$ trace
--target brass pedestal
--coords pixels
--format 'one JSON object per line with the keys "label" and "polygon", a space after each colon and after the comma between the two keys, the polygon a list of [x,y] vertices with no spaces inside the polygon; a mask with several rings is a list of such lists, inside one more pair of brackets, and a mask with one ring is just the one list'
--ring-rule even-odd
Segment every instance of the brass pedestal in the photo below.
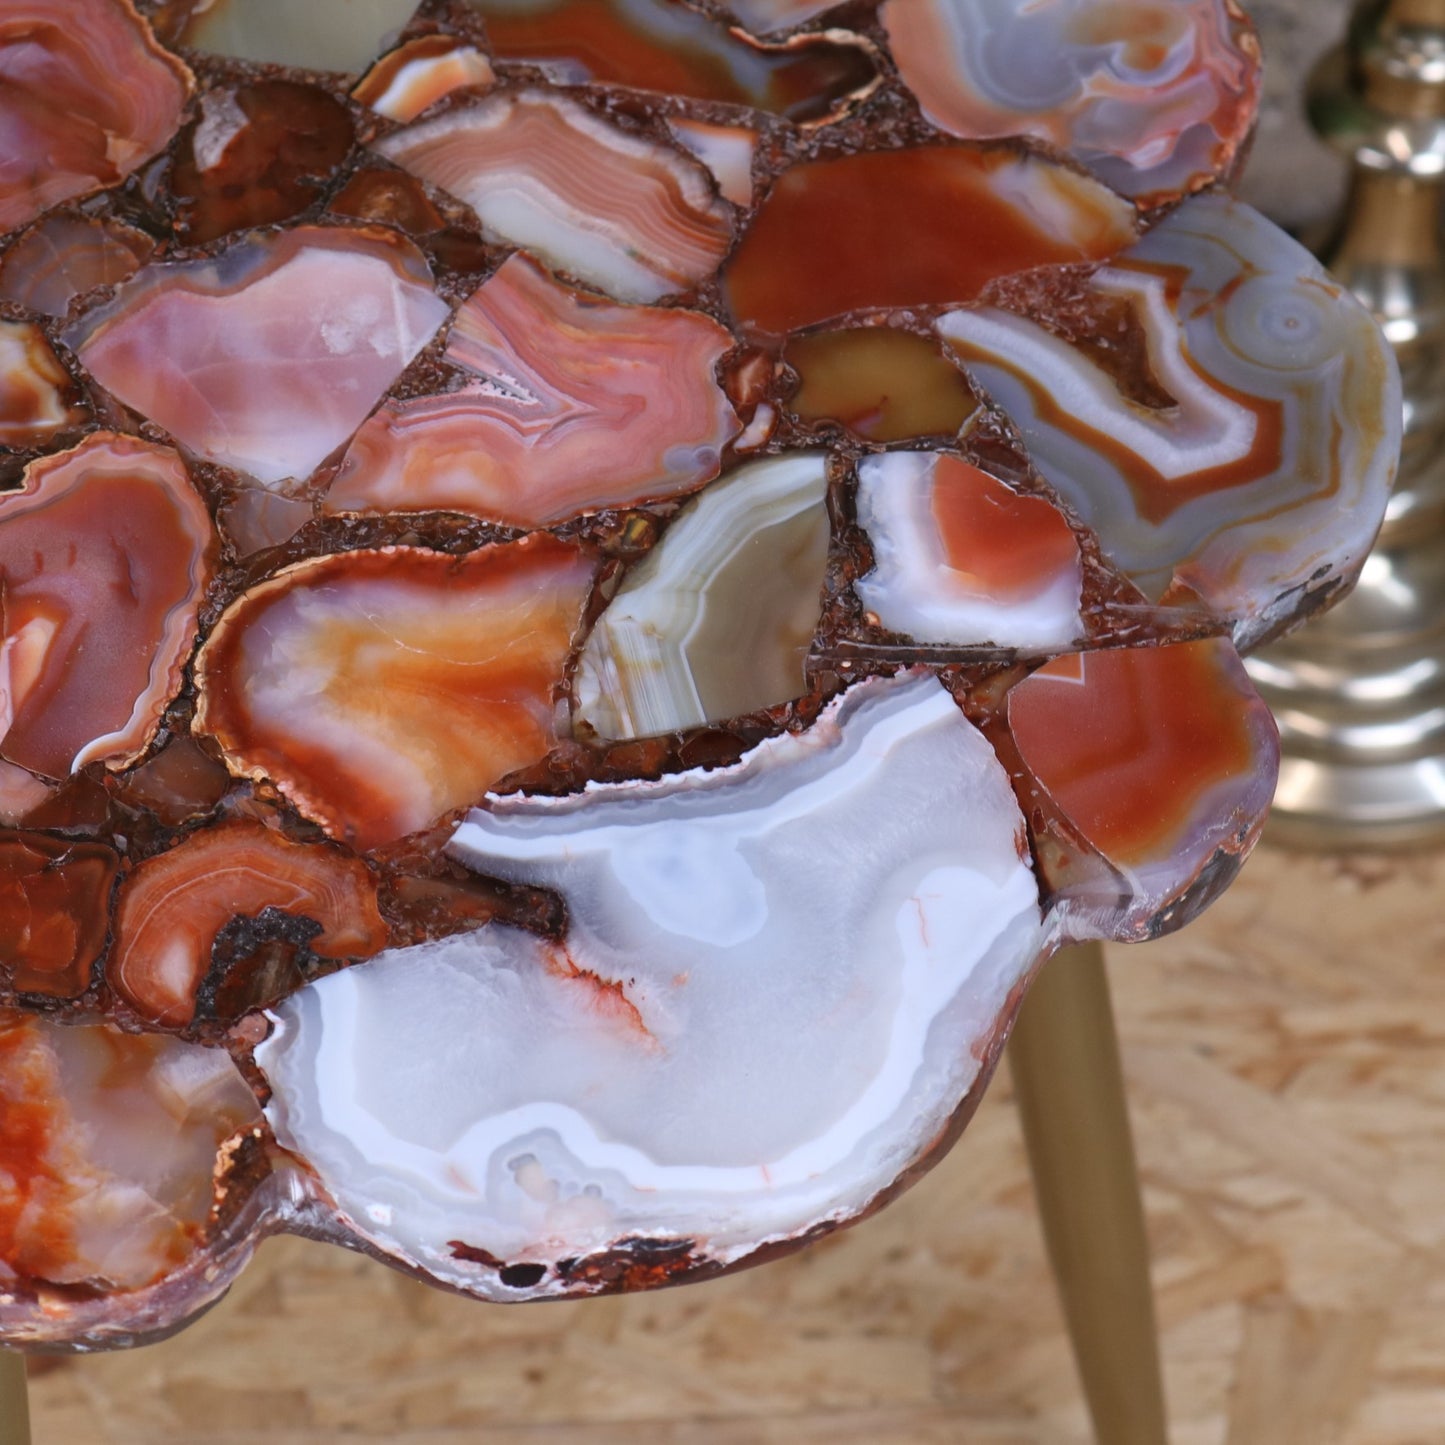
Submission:
{"label": "brass pedestal", "polygon": [[1046,965],[1027,996],[1008,1048],[1042,1224],[1084,1390],[1100,1445],[1166,1445],[1167,1426],[1143,1211],[1102,947],[1091,943],[1063,950]]}

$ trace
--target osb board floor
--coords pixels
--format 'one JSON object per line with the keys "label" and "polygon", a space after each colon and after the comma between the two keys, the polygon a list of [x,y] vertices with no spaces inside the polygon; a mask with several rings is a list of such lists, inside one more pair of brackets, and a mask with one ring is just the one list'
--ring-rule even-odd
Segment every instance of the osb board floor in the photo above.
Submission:
{"label": "osb board floor", "polygon": [[[293,1240],[269,1243],[227,1301],[178,1339],[136,1353],[41,1364],[31,1389],[39,1445],[310,1445],[357,1438],[409,1445],[708,1445],[978,1442],[982,1445],[1079,1445],[1089,1437],[1041,1243],[1008,1078],[1001,1074],[960,1148],[915,1190],[875,1220],[766,1270],[656,1296],[519,1309],[477,1306],[430,1291],[360,1257]],[[1152,1236],[1174,1445],[1433,1445],[1445,1436],[1445,853],[1384,861],[1315,859],[1261,850],[1227,898],[1178,938],[1110,956]]]}

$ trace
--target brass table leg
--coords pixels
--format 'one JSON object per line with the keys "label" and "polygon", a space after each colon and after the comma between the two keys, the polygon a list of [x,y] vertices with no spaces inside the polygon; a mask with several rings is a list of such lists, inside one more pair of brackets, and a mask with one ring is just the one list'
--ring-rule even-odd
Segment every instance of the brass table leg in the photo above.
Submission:
{"label": "brass table leg", "polygon": [[1090,944],[1065,949],[1045,966],[1028,994],[1008,1048],[1043,1228],[1085,1393],[1100,1445],[1167,1445],[1167,1428],[1144,1219],[1116,1036],[1101,946]]}
{"label": "brass table leg", "polygon": [[0,1350],[0,1445],[31,1445],[25,1355],[14,1351]]}

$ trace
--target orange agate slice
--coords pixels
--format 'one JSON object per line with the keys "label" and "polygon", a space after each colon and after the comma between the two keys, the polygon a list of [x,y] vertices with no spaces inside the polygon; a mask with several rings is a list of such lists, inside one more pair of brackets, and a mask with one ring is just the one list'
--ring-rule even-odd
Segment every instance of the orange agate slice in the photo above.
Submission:
{"label": "orange agate slice", "polygon": [[1026,769],[1086,842],[1122,871],[1147,877],[1166,870],[1182,882],[1203,869],[1218,849],[1242,855],[1261,828],[1278,768],[1278,742],[1274,722],[1227,639],[1207,639],[1171,645],[1102,650],[1055,659],[1013,688],[1007,698],[1008,726]]}
{"label": "orange agate slice", "polygon": [[58,203],[116,185],[168,142],[177,129],[191,89],[191,73],[181,61],[158,46],[149,27],[128,0],[8,0],[0,14],[0,233],[20,227]]}
{"label": "orange agate slice", "polygon": [[331,512],[453,511],[524,528],[545,525],[582,513],[667,497],[694,489],[718,475],[722,449],[741,427],[714,374],[734,342],[710,317],[688,311],[614,305],[579,294],[552,281],[525,256],[515,255],[459,310],[446,356],[481,379],[457,392],[387,404],[366,423],[352,444],[324,504]]}
{"label": "orange agate slice", "polygon": [[799,164],[779,177],[726,269],[726,291],[735,315],[746,327],[778,334],[865,309],[965,303],[976,298],[991,281],[1031,268],[1103,259],[1129,244],[1134,236],[1134,210],[1099,184],[1044,158],[959,144],[860,153]]}
{"label": "orange agate slice", "polygon": [[114,945],[105,970],[114,989],[151,1024],[181,1028],[194,1018],[198,991],[212,965],[211,950],[221,929],[234,918],[252,917],[269,908],[316,922],[322,931],[307,944],[313,953],[329,959],[370,957],[386,943],[386,928],[377,907],[376,887],[365,864],[331,846],[297,844],[259,823],[238,821],[191,835],[176,848],[142,862],[123,883],[117,904]]}
{"label": "orange agate slice", "polygon": [[179,687],[195,634],[198,608],[213,571],[218,542],[206,508],[173,449],[103,431],[69,451],[43,458],[28,467],[21,491],[0,496],[0,755],[41,775],[59,779],[93,761],[123,768],[144,752],[154,735],[163,709]]}
{"label": "orange agate slice", "polygon": [[361,850],[391,842],[482,796],[508,773],[541,760],[558,739],[556,699],[597,565],[588,552],[543,534],[456,557],[407,546],[354,552],[304,561],[246,593],[224,614],[198,658],[199,728],[217,738],[234,773],[273,781],[301,811]]}

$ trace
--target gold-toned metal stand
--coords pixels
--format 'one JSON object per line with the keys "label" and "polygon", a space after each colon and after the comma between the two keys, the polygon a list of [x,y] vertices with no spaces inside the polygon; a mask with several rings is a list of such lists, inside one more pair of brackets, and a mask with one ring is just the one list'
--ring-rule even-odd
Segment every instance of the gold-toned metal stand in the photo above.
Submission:
{"label": "gold-toned metal stand", "polygon": [[31,1438],[29,1415],[27,1378],[25,1357],[20,1352],[0,1350],[0,1445],[30,1445]]}
{"label": "gold-toned metal stand", "polygon": [[1445,249],[1441,246],[1440,211],[1445,189],[1445,0],[1365,0],[1355,15],[1348,42],[1324,61],[1309,85],[1309,113],[1318,133],[1354,162],[1352,189],[1338,233],[1319,248],[1322,260],[1375,314],[1398,353],[1405,390],[1405,437],[1399,478],[1379,542],[1352,597],[1289,639],[1256,655],[1246,663],[1280,723],[1284,757],[1271,826],[1273,838],[1314,846],[1395,846],[1445,838]]}
{"label": "gold-toned metal stand", "polygon": [[1026,999],[1008,1049],[1046,1242],[1096,1433],[1100,1445],[1166,1445],[1167,1427],[1145,1226],[1118,1047],[1101,946],[1088,943],[1063,950],[1045,966]]}

